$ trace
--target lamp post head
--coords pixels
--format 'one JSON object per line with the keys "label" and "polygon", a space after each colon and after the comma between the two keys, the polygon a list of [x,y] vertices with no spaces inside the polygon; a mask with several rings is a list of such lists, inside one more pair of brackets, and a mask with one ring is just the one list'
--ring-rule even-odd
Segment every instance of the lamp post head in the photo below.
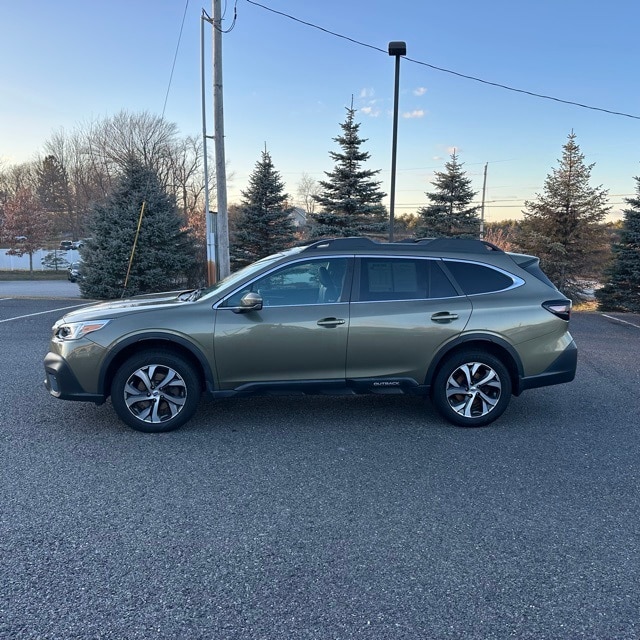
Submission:
{"label": "lamp post head", "polygon": [[389,43],[388,48],[388,52],[390,56],[405,56],[407,51],[406,48],[406,43],[401,41],[394,41]]}

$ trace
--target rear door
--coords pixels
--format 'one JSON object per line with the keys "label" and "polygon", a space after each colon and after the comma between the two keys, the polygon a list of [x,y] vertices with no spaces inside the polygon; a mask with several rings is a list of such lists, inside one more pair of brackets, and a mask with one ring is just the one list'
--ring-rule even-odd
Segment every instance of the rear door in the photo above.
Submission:
{"label": "rear door", "polygon": [[348,380],[389,378],[411,380],[424,385],[428,365],[440,346],[457,336],[468,322],[472,308],[466,296],[459,294],[441,268],[439,259],[412,257],[372,257],[357,258],[353,293],[347,357],[346,374]]}

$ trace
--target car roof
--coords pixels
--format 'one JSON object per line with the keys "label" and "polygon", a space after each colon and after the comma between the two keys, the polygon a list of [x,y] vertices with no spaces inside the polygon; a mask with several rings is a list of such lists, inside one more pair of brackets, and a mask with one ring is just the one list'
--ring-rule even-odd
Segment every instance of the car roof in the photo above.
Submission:
{"label": "car roof", "polygon": [[418,253],[433,254],[458,253],[487,255],[487,253],[506,253],[497,246],[483,240],[464,238],[430,238],[410,239],[397,242],[382,242],[363,237],[347,237],[345,238],[332,238],[320,240],[304,247],[301,253],[336,252],[359,252],[392,254],[405,253]]}

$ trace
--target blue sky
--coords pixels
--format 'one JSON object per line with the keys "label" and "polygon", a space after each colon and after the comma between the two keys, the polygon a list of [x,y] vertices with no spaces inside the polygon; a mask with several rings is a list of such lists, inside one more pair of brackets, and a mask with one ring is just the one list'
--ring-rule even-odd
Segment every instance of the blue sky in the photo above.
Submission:
{"label": "blue sky", "polygon": [[[431,180],[455,147],[476,190],[481,191],[484,165],[488,162],[486,220],[519,216],[524,200],[533,198],[556,163],[572,128],[587,162],[594,163],[592,183],[609,189],[615,219],[636,186],[633,177],[640,174],[640,48],[637,44],[640,4],[635,0],[571,0],[426,2],[419,0],[325,0],[321,1],[261,0],[268,7],[383,50],[364,47],[274,13],[244,0],[238,0],[236,25],[223,39],[225,130],[229,201],[237,203],[265,143],[293,198],[303,172],[319,180],[334,166],[329,156],[352,96],[366,150],[372,155],[367,168],[381,169],[382,190],[389,191],[391,156],[394,61],[386,52],[389,41],[405,40],[409,59],[500,84],[635,116],[622,117],[516,93],[442,72],[408,60],[401,60],[396,215],[414,212],[425,203]],[[6,164],[34,159],[51,133],[115,114],[119,111],[162,113],[185,7],[186,18],[164,116],[178,125],[183,136],[201,134],[200,59],[200,16],[203,8],[211,15],[211,3],[180,0],[111,0],[102,3],[83,0],[0,0],[0,160]],[[224,27],[231,27],[234,1],[227,0]],[[213,133],[212,102],[208,96],[209,133]],[[210,36],[207,32],[207,58],[210,63]]]}

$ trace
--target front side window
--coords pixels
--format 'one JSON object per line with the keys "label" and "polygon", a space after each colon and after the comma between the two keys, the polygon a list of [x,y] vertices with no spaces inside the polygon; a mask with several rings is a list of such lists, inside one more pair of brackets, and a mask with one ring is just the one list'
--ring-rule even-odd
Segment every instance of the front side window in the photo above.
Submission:
{"label": "front side window", "polygon": [[236,292],[226,300],[223,306],[228,307],[234,307],[238,306],[242,297],[249,292],[256,292],[262,297],[264,307],[281,306],[291,306],[332,303],[341,301],[344,285],[346,278],[348,262],[346,258],[333,258],[331,259],[317,260],[300,262],[283,267],[249,284],[241,290]]}
{"label": "front side window", "polygon": [[360,280],[360,301],[407,300],[441,298],[456,296],[456,291],[436,261],[432,260],[415,258],[385,258],[365,258],[361,259]]}

